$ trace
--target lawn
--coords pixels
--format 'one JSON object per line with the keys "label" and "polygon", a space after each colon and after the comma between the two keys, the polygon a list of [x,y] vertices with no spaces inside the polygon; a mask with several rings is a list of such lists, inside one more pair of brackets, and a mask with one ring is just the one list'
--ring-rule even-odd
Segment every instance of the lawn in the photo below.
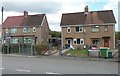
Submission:
{"label": "lawn", "polygon": [[68,56],[75,56],[84,57],[88,57],[88,49],[78,49],[80,50],[76,49],[71,49],[70,51],[64,54],[65,55],[72,54]]}

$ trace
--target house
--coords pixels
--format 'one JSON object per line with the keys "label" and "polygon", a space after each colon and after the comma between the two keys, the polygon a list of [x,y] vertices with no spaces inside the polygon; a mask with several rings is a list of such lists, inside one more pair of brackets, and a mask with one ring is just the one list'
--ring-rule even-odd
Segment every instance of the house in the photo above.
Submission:
{"label": "house", "polygon": [[[23,48],[25,53],[26,48],[25,50],[26,46],[24,46],[30,44],[29,47],[28,51],[29,50],[33,50],[33,47],[32,49],[31,45],[40,44],[42,43],[47,44],[49,39],[49,26],[47,20],[47,18],[45,14],[30,15],[29,16],[27,11],[26,11],[24,11],[24,15],[20,16],[16,16],[6,17],[8,18],[4,21],[3,26],[2,36],[4,40],[4,44],[10,44],[10,45],[14,44],[18,45],[19,49],[18,47],[19,52],[21,52],[21,49],[23,52]],[[22,50],[21,47],[22,47],[23,47]]]}
{"label": "house", "polygon": [[114,15],[112,10],[95,11],[89,11],[89,9],[87,5],[84,9],[86,10],[84,12],[68,13],[62,14],[61,24],[60,24],[62,31],[62,47],[64,48],[68,45],[73,47],[76,48],[85,48],[90,46],[101,47],[108,47],[112,49],[116,48],[115,47],[115,23],[116,23]]}
{"label": "house", "polygon": [[2,25],[0,23],[0,37],[1,39],[2,29]]}

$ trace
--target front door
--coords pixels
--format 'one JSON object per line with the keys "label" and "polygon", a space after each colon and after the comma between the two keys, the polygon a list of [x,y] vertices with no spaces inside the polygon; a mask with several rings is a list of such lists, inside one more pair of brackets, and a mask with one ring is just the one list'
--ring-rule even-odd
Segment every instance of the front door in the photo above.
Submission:
{"label": "front door", "polygon": [[109,38],[105,38],[104,41],[104,47],[109,47]]}
{"label": "front door", "polygon": [[67,44],[71,45],[69,44],[71,44],[71,40],[69,39],[67,39]]}

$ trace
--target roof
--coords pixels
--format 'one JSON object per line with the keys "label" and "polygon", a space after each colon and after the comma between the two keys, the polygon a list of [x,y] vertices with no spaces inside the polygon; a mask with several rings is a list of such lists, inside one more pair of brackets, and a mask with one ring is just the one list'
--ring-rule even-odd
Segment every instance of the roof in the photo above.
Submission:
{"label": "roof", "polygon": [[23,26],[36,26],[41,25],[43,18],[45,14],[39,14],[37,15],[32,15],[22,16],[18,16],[6,17],[8,18],[4,21],[3,26],[4,27],[10,27]]}
{"label": "roof", "polygon": [[106,10],[102,11],[94,11],[88,12],[86,15],[85,12],[70,13],[62,14],[61,25],[61,26],[66,25],[78,25],[93,24],[99,24],[112,23],[116,23],[114,15],[112,10]]}

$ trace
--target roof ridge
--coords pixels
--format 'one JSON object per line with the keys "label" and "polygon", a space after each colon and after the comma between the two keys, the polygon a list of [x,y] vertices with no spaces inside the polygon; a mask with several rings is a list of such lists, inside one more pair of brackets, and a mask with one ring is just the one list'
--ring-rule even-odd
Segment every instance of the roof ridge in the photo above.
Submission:
{"label": "roof ridge", "polygon": [[15,17],[25,17],[22,15],[18,16],[8,16],[8,18]]}
{"label": "roof ridge", "polygon": [[30,16],[41,15],[46,15],[44,14],[36,14],[32,15],[27,15]]}
{"label": "roof ridge", "polygon": [[[84,12],[75,12],[71,13],[63,13],[63,15],[75,14],[86,13]],[[111,11],[113,10],[101,10],[99,11],[89,11],[88,13],[98,12],[102,12]]]}

